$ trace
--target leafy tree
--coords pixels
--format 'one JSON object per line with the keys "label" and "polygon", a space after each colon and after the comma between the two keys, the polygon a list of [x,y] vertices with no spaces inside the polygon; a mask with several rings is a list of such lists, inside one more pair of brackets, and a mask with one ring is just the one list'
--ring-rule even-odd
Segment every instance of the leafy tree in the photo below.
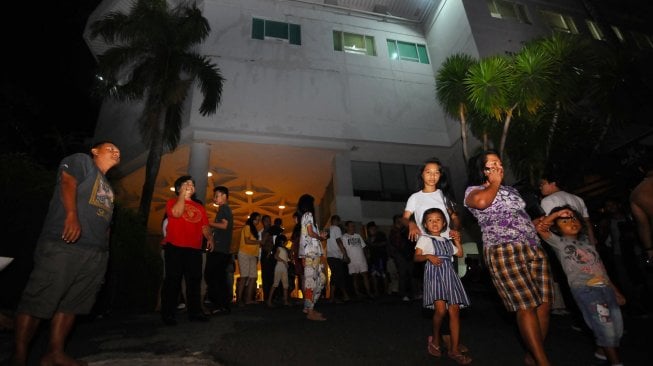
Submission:
{"label": "leafy tree", "polygon": [[210,33],[210,25],[195,5],[182,4],[170,10],[165,0],[137,0],[133,5],[129,14],[111,12],[91,25],[91,38],[101,37],[106,43],[116,45],[99,56],[99,70],[102,80],[97,87],[100,95],[121,100],[144,100],[144,110],[138,121],[142,138],[149,149],[139,211],[142,216],[148,218],[156,180],[164,150],[174,150],[179,143],[181,126],[181,112],[190,88],[196,80],[204,98],[200,108],[200,114],[207,115],[215,113],[221,100],[223,80],[219,69],[210,59],[195,52],[195,47],[203,42]]}
{"label": "leafy tree", "polygon": [[493,56],[483,59],[477,64],[472,66],[465,82],[467,87],[470,99],[478,110],[489,115],[502,122],[503,127],[499,147],[499,153],[503,155],[510,125],[514,114],[523,110],[531,114],[536,112],[544,103],[551,90],[552,66],[550,57],[537,47],[525,46],[517,55],[503,56]]}
{"label": "leafy tree", "polygon": [[463,149],[463,155],[465,162],[469,159],[469,155],[467,137],[467,117],[470,104],[467,91],[464,83],[470,68],[478,62],[472,57],[466,54],[453,54],[446,59],[439,70],[436,77],[436,93],[438,101],[448,115],[454,119],[458,119],[461,125],[461,134]]}

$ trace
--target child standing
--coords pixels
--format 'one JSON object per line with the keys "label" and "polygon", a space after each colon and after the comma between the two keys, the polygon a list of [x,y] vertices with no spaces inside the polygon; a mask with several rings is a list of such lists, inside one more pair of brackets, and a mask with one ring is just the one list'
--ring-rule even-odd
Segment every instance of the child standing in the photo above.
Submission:
{"label": "child standing", "polygon": [[274,255],[276,262],[274,273],[274,277],[267,303],[269,307],[273,307],[273,298],[275,291],[281,282],[283,289],[283,299],[285,307],[290,305],[288,298],[288,289],[289,285],[288,278],[288,271],[289,253],[285,246],[287,239],[284,235],[281,234],[276,236],[275,240]]}
{"label": "child standing", "polygon": [[452,262],[452,256],[462,257],[464,253],[459,235],[452,235],[452,240],[439,235],[448,228],[444,212],[438,208],[430,208],[425,211],[422,218],[422,224],[427,234],[420,236],[416,245],[414,258],[415,262],[426,262],[424,273],[423,306],[434,310],[433,319],[433,335],[428,337],[428,344],[427,349],[430,354],[437,357],[442,355],[440,344],[440,329],[444,316],[448,311],[451,336],[451,345],[447,356],[460,365],[466,365],[472,362],[472,358],[459,351],[460,331],[459,308],[469,306],[470,302],[459,278],[454,269]]}
{"label": "child standing", "polygon": [[367,297],[371,299],[372,297],[368,271],[367,259],[364,252],[366,245],[364,240],[359,234],[355,232],[356,228],[355,222],[350,221],[345,222],[346,233],[342,235],[342,241],[349,259],[348,268],[349,273],[352,277],[355,292],[358,298],[362,298],[359,282],[362,280]]}
{"label": "child standing", "polygon": [[584,320],[594,334],[597,346],[603,349],[607,358],[612,365],[621,365],[618,353],[618,348],[623,332],[623,323],[622,316],[619,306],[625,304],[624,297],[609,279],[596,249],[590,242],[586,234],[581,214],[567,206],[552,208],[550,215],[536,220],[536,227],[539,234],[554,250],[562,265],[574,298],[583,315]]}

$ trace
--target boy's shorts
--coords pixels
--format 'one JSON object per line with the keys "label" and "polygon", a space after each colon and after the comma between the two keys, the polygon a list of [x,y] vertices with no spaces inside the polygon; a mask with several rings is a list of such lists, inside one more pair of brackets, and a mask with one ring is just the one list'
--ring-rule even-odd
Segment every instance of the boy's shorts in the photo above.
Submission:
{"label": "boy's shorts", "polygon": [[74,244],[67,244],[59,240],[41,239],[37,245],[34,257],[34,268],[30,276],[17,309],[17,313],[25,313],[38,318],[47,319],[52,317],[55,312],[60,312],[70,314],[89,314],[95,302],[97,294],[103,284],[109,255],[108,251]]}

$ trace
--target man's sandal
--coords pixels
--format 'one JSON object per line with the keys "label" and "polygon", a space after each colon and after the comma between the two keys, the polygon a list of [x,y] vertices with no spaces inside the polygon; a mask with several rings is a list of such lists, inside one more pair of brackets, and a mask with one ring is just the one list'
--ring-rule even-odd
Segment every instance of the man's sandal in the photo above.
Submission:
{"label": "man's sandal", "polygon": [[472,358],[467,355],[461,353],[455,354],[448,352],[448,357],[460,365],[467,365],[471,363],[472,362]]}
{"label": "man's sandal", "polygon": [[440,347],[435,345],[432,342],[434,337],[430,336],[428,338],[428,342],[427,349],[428,353],[436,357],[441,357],[442,355],[442,351]]}

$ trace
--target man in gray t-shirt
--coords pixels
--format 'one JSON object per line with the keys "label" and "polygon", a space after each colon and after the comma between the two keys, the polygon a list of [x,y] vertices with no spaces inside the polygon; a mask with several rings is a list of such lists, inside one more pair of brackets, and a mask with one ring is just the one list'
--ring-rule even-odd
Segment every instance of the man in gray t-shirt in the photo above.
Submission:
{"label": "man in gray t-shirt", "polygon": [[120,162],[120,150],[111,142],[101,142],[91,147],[90,154],[74,154],[63,159],[59,167],[55,189],[34,255],[34,267],[22,296],[16,312],[16,346],[12,364],[25,366],[29,352],[29,345],[38,328],[41,319],[51,318],[50,347],[41,360],[41,364],[74,364],[74,360],[64,353],[64,343],[74,324],[76,314],[85,314],[90,312],[103,281],[108,258],[109,227],[112,219],[114,194],[105,176],[106,172]]}
{"label": "man in gray t-shirt", "polygon": [[234,263],[233,255],[230,250],[232,240],[233,224],[233,215],[228,203],[229,189],[223,186],[214,187],[214,203],[218,208],[215,219],[210,225],[213,231],[214,245],[214,251],[207,253],[206,263],[204,276],[207,287],[207,298],[210,302],[210,310],[212,314],[226,314],[230,313],[230,307],[233,297],[233,276],[229,275],[233,273]]}

